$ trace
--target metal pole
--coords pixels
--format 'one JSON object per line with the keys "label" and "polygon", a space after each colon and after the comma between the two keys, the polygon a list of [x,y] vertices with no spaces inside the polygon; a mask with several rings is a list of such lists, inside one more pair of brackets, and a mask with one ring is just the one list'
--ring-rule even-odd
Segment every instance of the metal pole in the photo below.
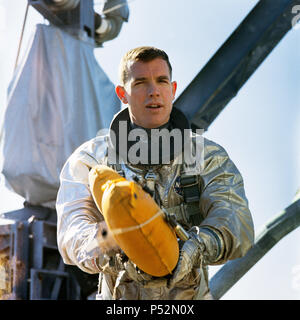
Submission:
{"label": "metal pole", "polygon": [[300,226],[300,198],[294,202],[282,212],[265,225],[264,229],[257,237],[253,246],[244,257],[227,262],[212,278],[210,281],[210,289],[214,299],[219,299],[258,261],[279,241],[290,232]]}
{"label": "metal pole", "polygon": [[15,63],[14,70],[15,71],[17,67],[19,56],[22,42],[25,28],[28,12],[29,6],[28,1],[26,7],[25,15],[22,28],[21,35],[18,48],[17,55]]}
{"label": "metal pole", "polygon": [[236,95],[240,89],[272,51],[280,41],[292,27],[292,21],[296,14],[291,11],[295,6],[300,5],[300,0],[260,0],[257,4],[196,76],[182,93],[175,101],[174,106],[181,110],[191,122],[192,127],[207,129],[226,106]]}

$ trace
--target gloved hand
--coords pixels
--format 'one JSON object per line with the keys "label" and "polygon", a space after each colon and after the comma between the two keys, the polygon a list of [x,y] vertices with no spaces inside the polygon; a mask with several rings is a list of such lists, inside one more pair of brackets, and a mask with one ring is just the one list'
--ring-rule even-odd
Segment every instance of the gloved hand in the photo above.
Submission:
{"label": "gloved hand", "polygon": [[151,280],[153,277],[150,275],[137,268],[135,264],[130,260],[129,260],[124,263],[125,271],[126,269],[127,273],[129,278],[139,283],[143,284]]}
{"label": "gloved hand", "polygon": [[106,273],[114,275],[118,275],[120,271],[124,270],[123,262],[126,257],[125,255],[115,240],[112,234],[109,230],[105,221],[101,221],[103,222],[98,223],[98,230],[96,238],[97,238],[98,247],[101,253],[98,258],[98,262],[101,267],[103,273]]}
{"label": "gloved hand", "polygon": [[144,272],[138,268],[136,266],[132,261],[128,260],[128,261],[124,263],[125,268],[128,277],[136,282],[145,288],[155,288],[165,286],[167,285],[167,279],[163,277],[159,278],[154,277]]}
{"label": "gloved hand", "polygon": [[223,251],[222,248],[223,243],[222,243],[221,239],[218,239],[219,235],[215,232],[207,228],[202,228],[194,227],[189,230],[189,239],[185,241],[180,251],[179,260],[171,278],[169,279],[168,283],[168,287],[172,287],[174,286],[192,271],[193,268],[200,268],[202,264],[206,264],[215,262],[220,259]]}
{"label": "gloved hand", "polygon": [[98,223],[98,228],[96,237],[99,248],[103,254],[105,254],[109,256],[113,256],[117,253],[118,253],[122,252],[119,246],[115,240],[112,234],[109,230],[105,221],[102,221]]}
{"label": "gloved hand", "polygon": [[95,266],[102,272],[117,275],[119,271],[124,270],[123,263],[123,258],[124,254],[114,239],[112,234],[109,230],[104,220],[95,225],[92,233],[90,230],[85,242],[82,247],[78,254],[78,261],[83,264],[85,263],[88,264],[92,263]]}

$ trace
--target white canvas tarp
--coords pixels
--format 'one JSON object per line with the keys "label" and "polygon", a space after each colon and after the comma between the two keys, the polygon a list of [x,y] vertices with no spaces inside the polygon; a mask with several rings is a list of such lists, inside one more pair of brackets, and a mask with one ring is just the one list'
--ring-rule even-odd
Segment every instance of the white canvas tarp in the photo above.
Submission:
{"label": "white canvas tarp", "polygon": [[33,39],[22,64],[14,76],[8,92],[8,103],[5,110],[1,141],[1,149],[3,160],[1,173],[5,176],[6,185],[15,192],[23,197],[31,204],[54,207],[57,192],[59,185],[59,175],[63,165],[71,153],[82,143],[96,136],[98,130],[108,128],[114,114],[120,110],[121,105],[114,91],[114,86],[96,61],[91,44],[77,39],[69,34],[53,26],[37,25]]}

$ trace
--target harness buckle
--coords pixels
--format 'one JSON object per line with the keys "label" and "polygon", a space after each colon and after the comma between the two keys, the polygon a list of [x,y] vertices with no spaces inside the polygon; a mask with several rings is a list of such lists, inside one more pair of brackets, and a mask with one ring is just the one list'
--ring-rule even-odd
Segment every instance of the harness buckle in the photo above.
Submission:
{"label": "harness buckle", "polygon": [[198,184],[199,182],[198,175],[184,175],[180,176],[180,185],[184,188],[193,186]]}
{"label": "harness buckle", "polygon": [[155,181],[157,179],[157,175],[153,172],[153,169],[148,169],[150,170],[146,173],[145,178],[146,180],[151,181]]}
{"label": "harness buckle", "polygon": [[154,197],[155,199],[155,184],[157,179],[157,175],[154,173],[152,168],[150,168],[147,173],[146,173],[144,178],[145,178],[146,185],[150,190]]}

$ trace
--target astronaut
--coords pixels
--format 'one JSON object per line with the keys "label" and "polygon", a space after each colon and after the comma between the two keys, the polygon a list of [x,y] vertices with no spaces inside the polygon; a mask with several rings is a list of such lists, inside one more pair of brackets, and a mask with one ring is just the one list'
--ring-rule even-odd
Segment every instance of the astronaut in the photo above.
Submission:
{"label": "astronaut", "polygon": [[[158,299],[211,299],[208,278],[208,265],[223,265],[226,261],[243,257],[254,242],[254,227],[244,188],[243,180],[240,173],[224,149],[216,143],[191,132],[189,123],[182,112],[173,107],[177,84],[172,78],[172,68],[167,54],[162,50],[152,47],[138,47],[125,54],[120,63],[120,83],[116,88],[116,94],[126,107],[114,117],[109,131],[115,134],[99,135],[82,145],[70,156],[62,170],[56,208],[58,217],[57,232],[58,247],[65,263],[78,266],[82,270],[88,273],[99,273],[99,299],[153,300]],[[158,205],[165,210],[174,214],[177,222],[186,230],[189,238],[185,241],[179,240],[180,253],[178,263],[170,275],[158,279],[141,271],[134,263],[130,261],[114,241],[114,237],[108,234],[106,246],[100,241],[106,226],[103,216],[96,206],[90,190],[88,176],[91,169],[100,163],[111,167],[127,179],[137,181],[151,194]],[[166,148],[162,145],[163,138],[153,144],[153,129],[162,134],[176,129],[183,133],[189,129],[191,133],[188,142],[192,149],[185,148],[187,141],[171,144],[166,158],[163,154]],[[146,133],[144,139],[136,140],[128,139],[123,143],[124,135],[128,137],[137,129]],[[193,164],[184,161],[193,150],[202,147],[200,161],[196,156]],[[135,157],[129,156],[135,143],[139,143],[140,148]],[[152,150],[155,144],[158,154]],[[147,141],[146,148],[140,146]],[[113,150],[116,156],[110,156]],[[126,124],[125,129],[119,124]]]}

